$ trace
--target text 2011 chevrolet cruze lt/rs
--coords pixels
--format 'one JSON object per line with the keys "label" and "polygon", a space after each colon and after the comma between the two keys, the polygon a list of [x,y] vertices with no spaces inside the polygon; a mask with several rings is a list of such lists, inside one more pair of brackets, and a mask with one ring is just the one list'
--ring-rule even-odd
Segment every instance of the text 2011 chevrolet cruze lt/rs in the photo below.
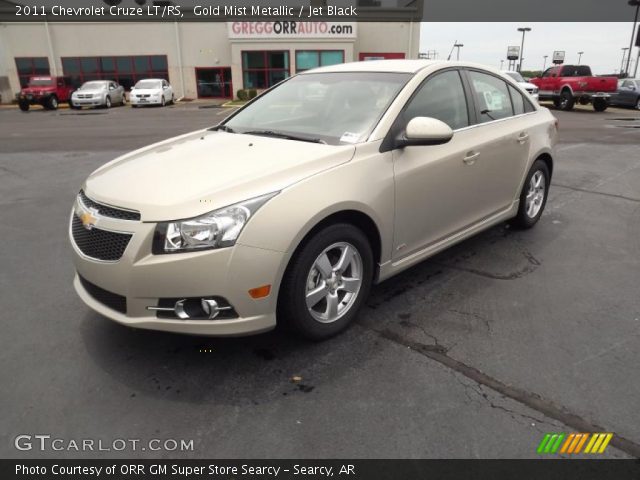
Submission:
{"label": "text 2011 chevrolet cruze lt/rs", "polygon": [[266,331],[283,322],[308,338],[321,339],[335,334],[351,324],[373,285],[480,231],[507,219],[525,229],[537,223],[545,207],[553,166],[553,147],[557,134],[557,122],[550,112],[534,103],[517,83],[495,71],[467,63],[412,61],[373,61],[325,67],[297,75],[269,90],[217,126],[181,136],[129,153],[99,168],[89,176],[78,195],[69,221],[76,271],[74,287],[86,305],[112,320],[135,327],[205,335],[238,335]]}

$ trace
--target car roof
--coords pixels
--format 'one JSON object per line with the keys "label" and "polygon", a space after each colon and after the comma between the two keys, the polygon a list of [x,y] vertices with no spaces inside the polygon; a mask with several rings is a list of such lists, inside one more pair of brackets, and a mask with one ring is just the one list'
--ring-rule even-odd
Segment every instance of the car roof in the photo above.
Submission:
{"label": "car roof", "polygon": [[400,73],[410,73],[414,74],[421,70],[431,67],[449,66],[456,67],[473,67],[491,71],[497,71],[488,66],[465,62],[438,60],[411,60],[390,59],[386,60],[376,60],[353,62],[338,64],[305,71],[300,74],[311,73],[350,72],[377,72]]}

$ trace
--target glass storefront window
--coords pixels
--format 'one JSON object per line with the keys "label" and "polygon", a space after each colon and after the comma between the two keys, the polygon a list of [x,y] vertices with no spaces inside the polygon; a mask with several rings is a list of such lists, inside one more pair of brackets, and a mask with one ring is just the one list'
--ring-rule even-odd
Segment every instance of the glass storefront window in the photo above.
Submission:
{"label": "glass storefront window", "polygon": [[242,55],[243,79],[243,87],[246,89],[252,88],[263,89],[269,88],[289,76],[289,51],[244,51]]}
{"label": "glass storefront window", "polygon": [[300,72],[314,68],[338,64],[344,62],[344,51],[340,50],[301,50],[296,52],[296,72]]}
{"label": "glass storefront window", "polygon": [[28,83],[30,77],[36,75],[49,75],[50,71],[48,59],[47,57],[17,57],[15,59],[16,67],[21,87],[25,87]]}
{"label": "glass storefront window", "polygon": [[95,80],[112,80],[117,82],[127,89],[143,78],[156,78],[169,79],[166,56],[160,55],[144,56],[120,56],[90,57],[62,57],[63,74],[71,76],[73,84],[77,87],[86,81]]}

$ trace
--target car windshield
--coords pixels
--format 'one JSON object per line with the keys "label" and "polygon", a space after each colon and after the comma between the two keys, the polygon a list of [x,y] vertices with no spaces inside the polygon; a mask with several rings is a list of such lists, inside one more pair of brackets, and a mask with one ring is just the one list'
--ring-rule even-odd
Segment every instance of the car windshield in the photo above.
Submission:
{"label": "car windshield", "polygon": [[259,97],[224,124],[225,129],[240,133],[251,133],[311,140],[337,145],[364,141],[395,97],[410,78],[412,74],[398,73],[364,72],[347,72],[343,73],[311,73],[295,76]]}
{"label": "car windshield", "polygon": [[157,89],[161,88],[162,83],[161,81],[149,80],[143,80],[136,83],[135,88],[138,89]]}
{"label": "car windshield", "polygon": [[94,90],[105,89],[107,85],[106,82],[96,81],[90,81],[92,82],[87,82],[83,84],[80,88],[80,90]]}
{"label": "car windshield", "polygon": [[512,78],[517,82],[521,83],[525,83],[525,82],[524,78],[519,74],[521,73],[513,72],[506,72],[506,74]]}
{"label": "car windshield", "polygon": [[54,84],[53,79],[49,77],[32,77],[29,82],[29,86],[49,86]]}

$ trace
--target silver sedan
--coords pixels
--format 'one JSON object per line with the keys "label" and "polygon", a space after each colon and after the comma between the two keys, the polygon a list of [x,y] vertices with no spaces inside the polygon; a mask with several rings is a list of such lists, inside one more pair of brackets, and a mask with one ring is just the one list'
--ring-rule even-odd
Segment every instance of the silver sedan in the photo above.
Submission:
{"label": "silver sedan", "polygon": [[80,88],[72,93],[70,104],[71,108],[78,109],[84,106],[89,107],[102,107],[109,108],[113,105],[125,105],[126,100],[124,88],[113,81],[109,80],[86,81]]}

